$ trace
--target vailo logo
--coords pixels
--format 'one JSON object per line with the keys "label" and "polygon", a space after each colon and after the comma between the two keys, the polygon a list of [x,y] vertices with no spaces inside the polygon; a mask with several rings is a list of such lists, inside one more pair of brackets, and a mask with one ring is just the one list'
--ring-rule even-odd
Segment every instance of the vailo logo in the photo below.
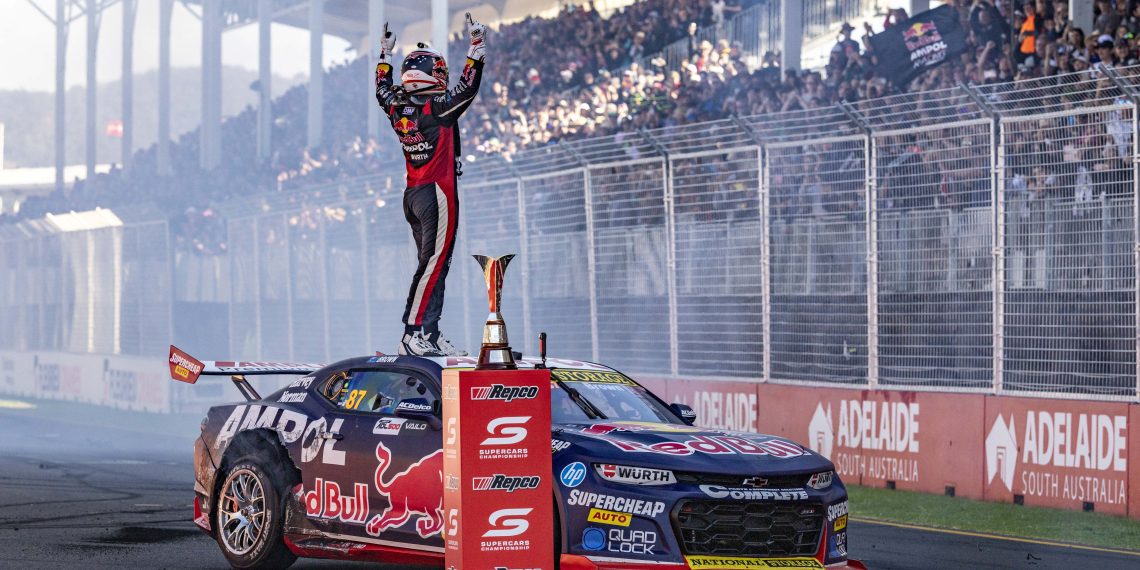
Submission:
{"label": "vailo logo", "polygon": [[1015,423],[1012,414],[1007,424],[999,413],[986,438],[986,460],[987,484],[992,483],[995,475],[999,475],[1002,482],[1009,491],[1013,491],[1014,474],[1016,469],[1018,452]]}
{"label": "vailo logo", "polygon": [[810,448],[815,452],[829,459],[831,458],[834,440],[834,434],[830,404],[825,412],[821,401],[817,407],[809,424],[808,429],[808,440]]}

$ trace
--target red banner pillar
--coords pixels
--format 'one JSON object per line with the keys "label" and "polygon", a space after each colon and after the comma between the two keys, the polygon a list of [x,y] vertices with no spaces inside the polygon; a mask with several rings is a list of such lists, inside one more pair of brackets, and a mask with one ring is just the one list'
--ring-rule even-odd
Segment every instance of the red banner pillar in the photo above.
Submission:
{"label": "red banner pillar", "polygon": [[548,370],[445,370],[443,386],[445,539],[446,567],[461,570],[493,570],[504,567],[549,570],[554,568],[554,524],[551,453],[550,374]]}

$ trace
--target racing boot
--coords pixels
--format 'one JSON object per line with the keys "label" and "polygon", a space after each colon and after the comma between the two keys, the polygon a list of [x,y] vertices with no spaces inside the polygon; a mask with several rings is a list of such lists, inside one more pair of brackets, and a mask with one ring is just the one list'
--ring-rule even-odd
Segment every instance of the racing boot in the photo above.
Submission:
{"label": "racing boot", "polygon": [[401,341],[398,351],[398,355],[433,356],[443,356],[447,355],[420,330],[410,334],[405,333]]}
{"label": "racing boot", "polygon": [[448,356],[468,356],[468,352],[463,350],[458,349],[449,341],[440,335],[435,338],[435,344],[443,355]]}

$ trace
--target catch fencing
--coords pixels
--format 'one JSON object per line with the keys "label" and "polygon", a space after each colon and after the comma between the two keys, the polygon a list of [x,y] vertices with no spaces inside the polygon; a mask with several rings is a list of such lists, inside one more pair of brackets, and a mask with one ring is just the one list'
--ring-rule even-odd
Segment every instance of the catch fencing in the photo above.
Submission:
{"label": "catch fencing", "polygon": [[[997,86],[968,86],[830,107],[632,132],[467,161],[461,183],[459,241],[451,271],[442,330],[459,345],[477,350],[487,305],[485,287],[472,254],[518,254],[506,271],[503,309],[515,349],[535,353],[540,330],[549,333],[552,353],[595,360],[647,376],[1135,401],[1137,396],[1137,109],[1140,83],[1136,68],[1100,68],[1094,72]],[[64,233],[16,225],[0,236],[0,349],[156,354],[172,339],[198,354],[257,359],[327,360],[396,349],[414,254],[397,183],[373,176],[227,204],[222,250],[204,252],[185,239],[171,240],[164,222]]]}

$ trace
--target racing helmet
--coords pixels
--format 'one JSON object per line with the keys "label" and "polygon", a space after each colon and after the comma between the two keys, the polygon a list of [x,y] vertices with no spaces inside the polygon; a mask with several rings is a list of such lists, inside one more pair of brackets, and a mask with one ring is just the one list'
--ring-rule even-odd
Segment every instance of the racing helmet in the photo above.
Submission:
{"label": "racing helmet", "polygon": [[405,91],[409,94],[438,94],[446,91],[449,77],[447,65],[442,55],[434,49],[423,43],[419,43],[416,48],[407,55],[403,63],[401,71],[401,79]]}

